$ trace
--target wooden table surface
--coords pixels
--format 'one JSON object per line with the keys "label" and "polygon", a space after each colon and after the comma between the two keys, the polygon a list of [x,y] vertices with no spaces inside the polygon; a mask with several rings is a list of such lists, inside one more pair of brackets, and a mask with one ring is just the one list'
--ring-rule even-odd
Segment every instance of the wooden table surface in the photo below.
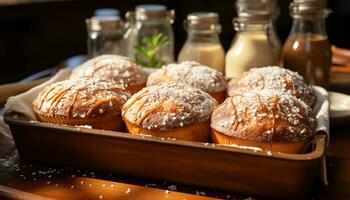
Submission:
{"label": "wooden table surface", "polygon": [[[1,185],[7,187],[5,189],[12,188],[33,194],[54,199],[82,199],[86,200],[91,199],[167,199],[186,200],[196,199],[200,200],[221,198],[219,199],[246,199],[250,196],[242,195],[235,195],[218,191],[180,185],[163,181],[142,180],[131,177],[125,177],[118,175],[68,167],[56,166],[50,166],[42,164],[32,163],[27,163],[19,160],[14,150],[13,146],[5,142],[4,137],[0,143],[3,160],[1,160],[0,173],[0,198],[3,193]],[[37,199],[35,198],[27,198],[25,194],[21,199]]]}

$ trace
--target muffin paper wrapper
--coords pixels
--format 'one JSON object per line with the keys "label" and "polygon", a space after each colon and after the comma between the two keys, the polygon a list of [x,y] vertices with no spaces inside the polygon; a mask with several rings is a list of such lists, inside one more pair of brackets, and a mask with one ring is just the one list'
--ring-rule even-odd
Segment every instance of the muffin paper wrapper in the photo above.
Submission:
{"label": "muffin paper wrapper", "polygon": [[52,116],[41,114],[36,114],[37,119],[39,119],[44,122],[58,124],[74,126],[86,126],[84,125],[90,126],[93,128],[105,130],[122,131],[124,130],[123,120],[122,122],[121,114],[120,113],[115,115],[111,115],[99,118],[68,118],[56,116]]}
{"label": "muffin paper wrapper", "polygon": [[228,136],[225,135],[217,131],[212,131],[211,133],[213,140],[213,142],[220,144],[230,145],[247,146],[258,147],[266,151],[278,152],[287,153],[297,153],[295,154],[303,153],[308,145],[310,139],[308,139],[304,141],[294,143],[290,143],[268,142],[261,142],[249,140],[244,140],[238,139]]}
{"label": "muffin paper wrapper", "polygon": [[196,123],[190,126],[184,127],[175,128],[170,131],[152,130],[147,129],[138,127],[125,120],[126,127],[128,128],[129,132],[130,133],[136,135],[149,135],[161,138],[177,139],[189,141],[202,142],[207,142],[209,138],[210,134],[210,122],[208,121]]}

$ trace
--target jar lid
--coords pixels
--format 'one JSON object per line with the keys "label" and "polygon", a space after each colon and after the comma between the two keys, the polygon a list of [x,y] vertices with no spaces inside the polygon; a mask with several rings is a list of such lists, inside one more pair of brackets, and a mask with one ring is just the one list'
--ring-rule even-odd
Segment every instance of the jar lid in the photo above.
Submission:
{"label": "jar lid", "polygon": [[327,0],[293,0],[293,2],[291,4],[291,9],[295,9],[296,11],[311,10],[318,10],[322,9],[327,8]]}
{"label": "jar lid", "polygon": [[237,13],[238,17],[252,17],[256,15],[260,17],[264,16],[269,17],[276,18],[279,14],[279,8],[277,0],[237,0],[235,4],[235,6]]}
{"label": "jar lid", "polygon": [[94,16],[120,16],[120,11],[118,9],[110,8],[99,8],[101,9],[96,9],[94,12]]}
{"label": "jar lid", "polygon": [[188,14],[187,18],[184,22],[185,29],[192,28],[190,29],[195,29],[202,32],[205,31],[210,31],[221,32],[221,26],[219,23],[219,16],[217,13],[213,12],[194,12],[189,14]]}
{"label": "jar lid", "polygon": [[188,14],[187,19],[189,23],[194,24],[215,24],[219,23],[219,15],[217,13],[213,12],[195,12]]}
{"label": "jar lid", "polygon": [[234,19],[235,22],[246,23],[244,22],[257,23],[267,23],[270,19],[271,21],[271,16],[267,14],[260,14],[244,13],[235,18]]}
{"label": "jar lid", "polygon": [[112,31],[114,30],[123,28],[123,22],[119,16],[94,16],[86,20],[86,23],[88,31],[92,30],[95,31],[105,30],[106,31]]}
{"label": "jar lid", "polygon": [[167,9],[168,8],[164,5],[156,4],[142,4],[144,5],[140,5],[136,6],[136,11],[142,11],[157,12],[166,11]]}
{"label": "jar lid", "polygon": [[135,18],[138,20],[143,20],[153,18],[168,18],[172,19],[174,15],[174,11],[172,9],[170,12],[168,11],[166,6],[157,4],[146,4],[144,5],[140,5],[136,6],[135,11]]}
{"label": "jar lid", "polygon": [[322,17],[327,17],[331,12],[331,10],[327,8],[327,0],[293,0],[293,1],[290,5],[290,10],[292,14],[305,14],[306,17],[309,14],[315,13],[319,13],[319,16]]}

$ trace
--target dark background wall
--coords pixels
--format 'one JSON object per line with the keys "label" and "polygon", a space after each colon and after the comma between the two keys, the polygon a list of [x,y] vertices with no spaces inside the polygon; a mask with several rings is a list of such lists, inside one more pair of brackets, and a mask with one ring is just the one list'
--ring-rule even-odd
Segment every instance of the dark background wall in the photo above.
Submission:
{"label": "dark background wall", "polygon": [[[235,15],[233,4],[234,0],[139,0],[69,0],[63,1],[51,0],[38,3],[10,4],[6,5],[0,3],[0,84],[19,80],[35,72],[52,67],[71,56],[86,53],[86,32],[84,20],[90,16],[96,8],[111,7],[119,9],[123,16],[127,10],[132,10],[137,4],[152,3],[157,3],[164,4],[176,11],[176,18],[174,26],[176,45],[175,43],[176,55],[182,46],[186,37],[186,33],[183,28],[182,23],[188,13],[196,11],[212,11],[220,13],[220,21],[223,27],[223,31],[221,35],[221,41],[225,49],[228,49],[234,35],[232,24],[232,19]],[[350,48],[350,0],[329,0],[329,7],[334,11],[327,20],[327,28],[330,40],[334,44],[341,47]],[[284,0],[279,2],[281,13],[277,21],[278,33],[283,43],[288,35],[291,24],[288,7],[291,0]]]}

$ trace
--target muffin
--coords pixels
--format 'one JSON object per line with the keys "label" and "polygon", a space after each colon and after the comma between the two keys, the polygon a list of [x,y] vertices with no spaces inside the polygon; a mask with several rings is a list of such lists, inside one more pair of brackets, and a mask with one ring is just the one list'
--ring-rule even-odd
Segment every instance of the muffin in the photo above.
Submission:
{"label": "muffin", "polygon": [[213,97],[220,103],[224,101],[226,97],[226,93],[227,83],[222,73],[215,70],[209,67],[193,61],[186,61],[176,64],[170,64],[158,70],[150,75],[147,82],[147,86],[157,85],[162,84],[168,82],[183,83],[202,90],[207,93],[208,93]]}
{"label": "muffin", "polygon": [[313,138],[317,125],[316,119],[312,109],[303,102],[292,95],[288,93],[277,93],[272,90],[263,90],[261,91],[246,91],[243,93],[237,93],[227,99],[213,111],[211,123],[212,132],[211,133],[213,142],[220,144],[234,144],[244,146],[252,146],[271,151],[289,153],[302,153],[308,142]]}
{"label": "muffin", "polygon": [[313,107],[315,103],[316,99],[313,88],[309,85],[305,83],[304,78],[297,73],[277,66],[270,66],[266,67],[258,68],[253,68],[248,71],[244,73],[240,77],[236,79],[232,79],[229,83],[228,90],[228,95],[231,96],[239,91],[245,91],[251,89],[257,90],[270,89],[275,90],[278,92],[287,92],[291,94],[305,102],[308,106]]}
{"label": "muffin", "polygon": [[133,94],[145,87],[147,80],[148,74],[142,68],[126,57],[115,55],[102,55],[87,61],[81,65],[74,69],[70,77],[71,79],[80,78],[93,78],[108,81],[110,81],[123,87],[129,92]]}
{"label": "muffin", "polygon": [[217,104],[216,100],[206,93],[199,89],[197,89],[185,84],[175,83],[167,83],[169,84],[158,85],[147,87],[137,93],[130,98],[123,107],[122,112],[123,118],[128,129],[131,134],[139,135],[144,134],[164,138],[173,138],[183,140],[201,142],[207,142],[210,135],[210,118],[212,111]]}
{"label": "muffin", "polygon": [[51,84],[41,91],[37,97],[33,102],[33,108],[38,121],[58,124],[62,124],[75,126],[84,125],[88,125],[94,128],[99,129],[121,131],[123,128],[123,122],[121,116],[121,108],[130,96],[130,94],[121,87],[106,81],[97,81],[93,79],[71,79]]}

